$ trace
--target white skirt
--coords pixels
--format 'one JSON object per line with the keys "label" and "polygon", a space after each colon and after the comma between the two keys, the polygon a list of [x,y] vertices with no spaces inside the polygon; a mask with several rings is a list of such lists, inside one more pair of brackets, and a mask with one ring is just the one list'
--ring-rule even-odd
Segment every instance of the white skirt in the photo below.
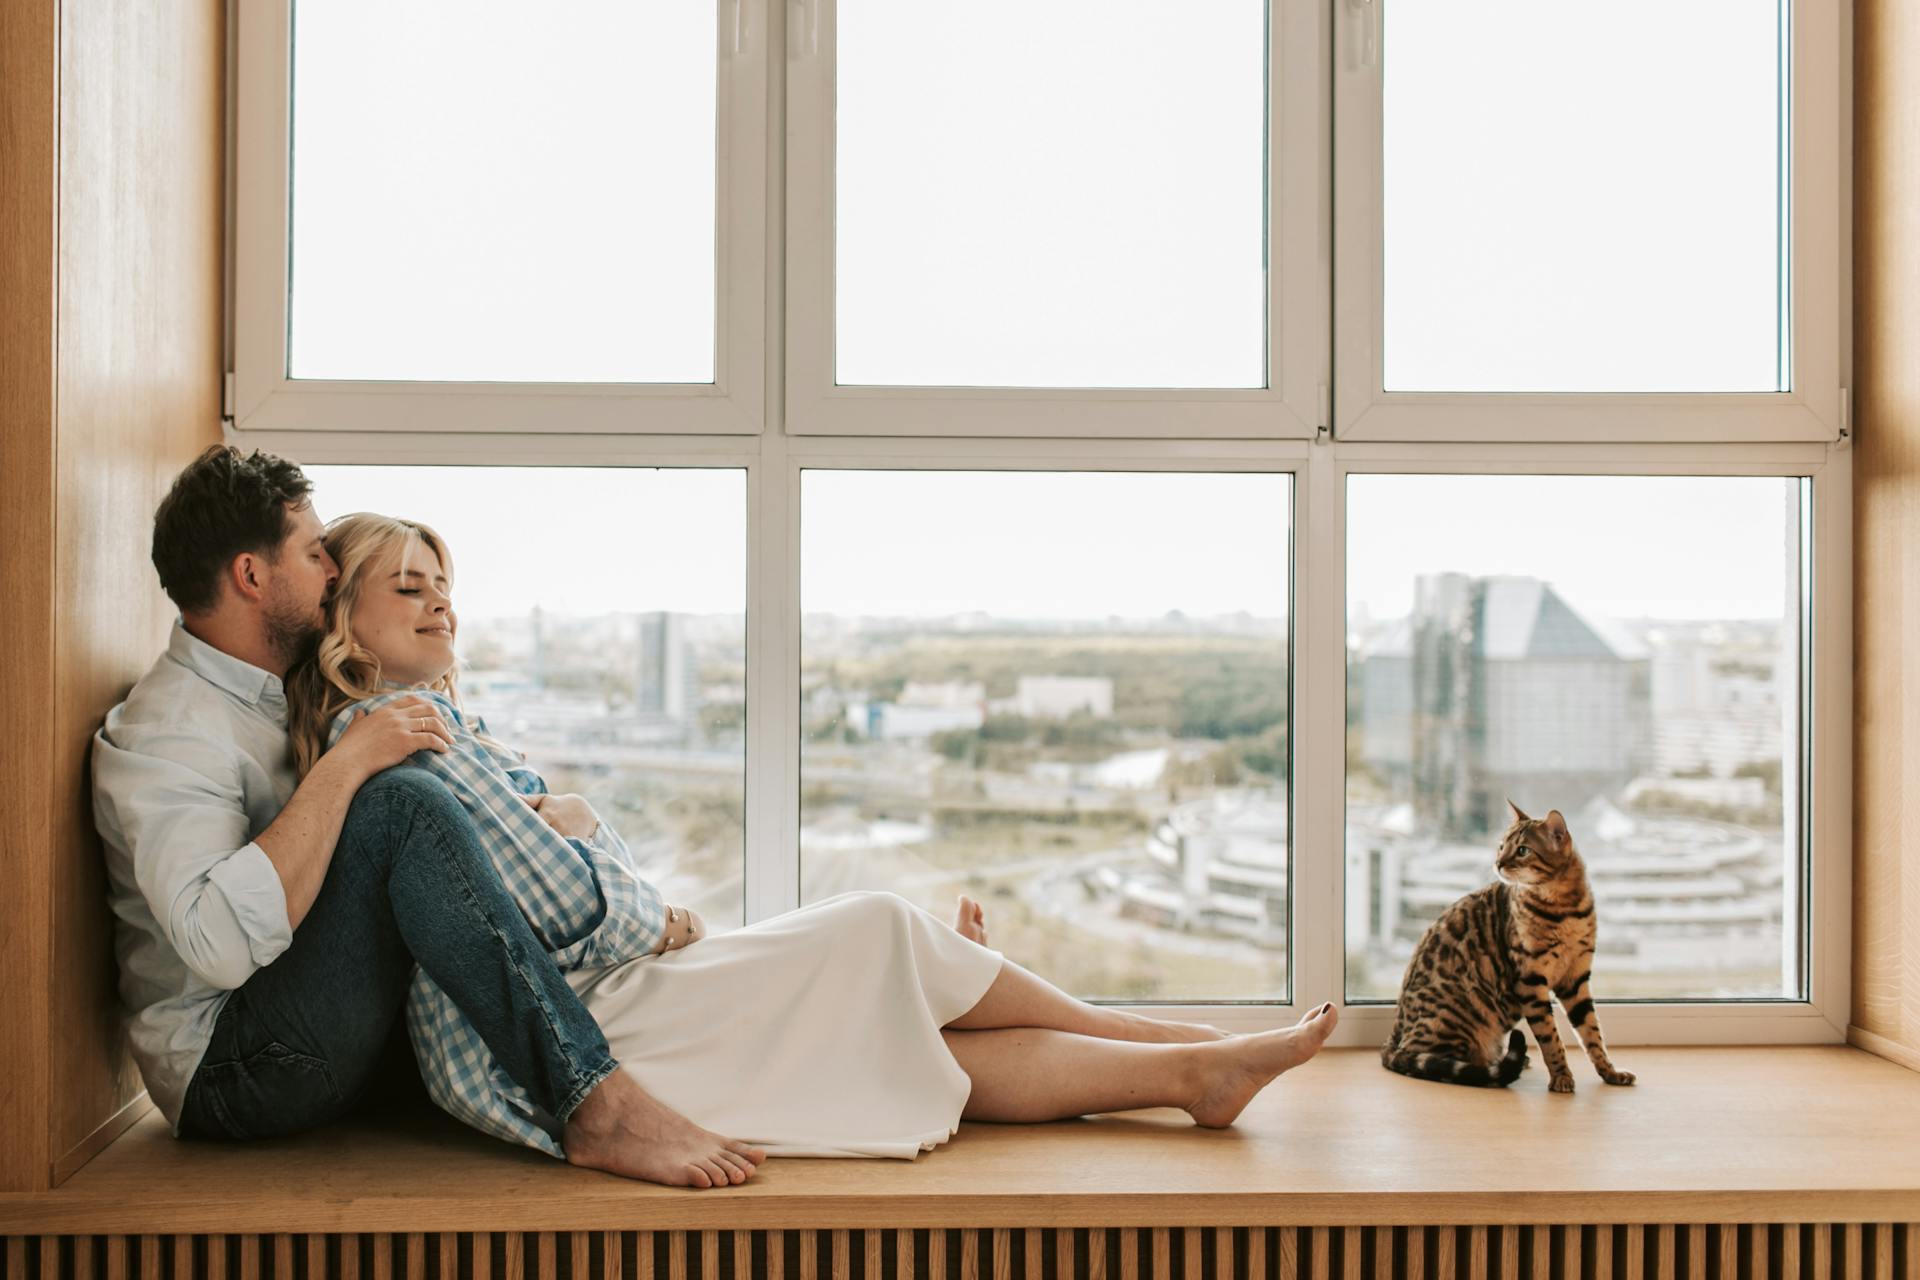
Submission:
{"label": "white skirt", "polygon": [[601,1027],[616,1059],[654,1096],[708,1130],[765,1148],[770,1156],[912,1158],[952,1137],[972,1087],[939,1032],[980,1000],[999,973],[1003,958],[894,894],[856,891],[736,931],[707,937],[679,951],[566,976]]}

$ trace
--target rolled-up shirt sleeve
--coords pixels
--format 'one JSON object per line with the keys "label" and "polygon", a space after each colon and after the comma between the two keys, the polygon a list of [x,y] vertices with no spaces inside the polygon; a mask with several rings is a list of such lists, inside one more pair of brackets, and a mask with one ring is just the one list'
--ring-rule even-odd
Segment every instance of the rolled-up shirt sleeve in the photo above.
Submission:
{"label": "rolled-up shirt sleeve", "polygon": [[288,948],[292,936],[282,882],[266,854],[250,837],[236,762],[208,740],[181,733],[149,733],[123,745],[97,736],[94,760],[96,793],[113,805],[141,894],[176,954],[195,975],[216,988],[234,989]]}

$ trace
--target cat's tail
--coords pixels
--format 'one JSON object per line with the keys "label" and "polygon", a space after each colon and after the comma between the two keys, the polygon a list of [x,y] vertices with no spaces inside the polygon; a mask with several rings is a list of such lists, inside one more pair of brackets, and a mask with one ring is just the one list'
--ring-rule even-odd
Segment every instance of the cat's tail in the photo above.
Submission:
{"label": "cat's tail", "polygon": [[1504,1087],[1516,1080],[1527,1065],[1528,1052],[1524,1033],[1516,1029],[1511,1034],[1507,1052],[1498,1064],[1488,1067],[1437,1052],[1398,1048],[1392,1042],[1382,1051],[1382,1062],[1388,1069],[1416,1078],[1481,1087]]}

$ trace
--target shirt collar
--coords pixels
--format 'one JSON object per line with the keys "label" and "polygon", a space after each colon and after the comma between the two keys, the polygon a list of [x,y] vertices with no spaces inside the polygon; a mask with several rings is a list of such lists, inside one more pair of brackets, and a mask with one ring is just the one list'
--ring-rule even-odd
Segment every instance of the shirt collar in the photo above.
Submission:
{"label": "shirt collar", "polygon": [[183,619],[176,617],[167,652],[171,658],[211,683],[252,706],[283,726],[288,723],[288,708],[281,678],[216,648],[195,637],[185,629]]}

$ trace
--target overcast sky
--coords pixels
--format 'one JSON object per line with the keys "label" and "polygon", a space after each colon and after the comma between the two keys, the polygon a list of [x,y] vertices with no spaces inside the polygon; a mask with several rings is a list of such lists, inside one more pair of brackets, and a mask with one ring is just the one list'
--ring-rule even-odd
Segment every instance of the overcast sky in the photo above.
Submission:
{"label": "overcast sky", "polygon": [[[1276,474],[814,472],[804,478],[802,499],[803,605],[808,612],[934,616],[969,611],[1034,618],[1156,617],[1176,608],[1194,616],[1239,612],[1275,617],[1286,612],[1290,480]],[[1417,573],[1530,574],[1553,582],[1575,605],[1613,617],[1768,618],[1783,614],[1791,565],[1789,510],[1798,483],[1768,478],[1359,476],[1350,481],[1349,596],[1375,619],[1406,613]],[[573,614],[660,609],[705,613],[741,611],[745,602],[745,484],[738,470],[335,467],[309,467],[323,519],[363,509],[422,518],[448,538],[457,564],[456,606],[470,618],[522,615],[533,606]]]}

